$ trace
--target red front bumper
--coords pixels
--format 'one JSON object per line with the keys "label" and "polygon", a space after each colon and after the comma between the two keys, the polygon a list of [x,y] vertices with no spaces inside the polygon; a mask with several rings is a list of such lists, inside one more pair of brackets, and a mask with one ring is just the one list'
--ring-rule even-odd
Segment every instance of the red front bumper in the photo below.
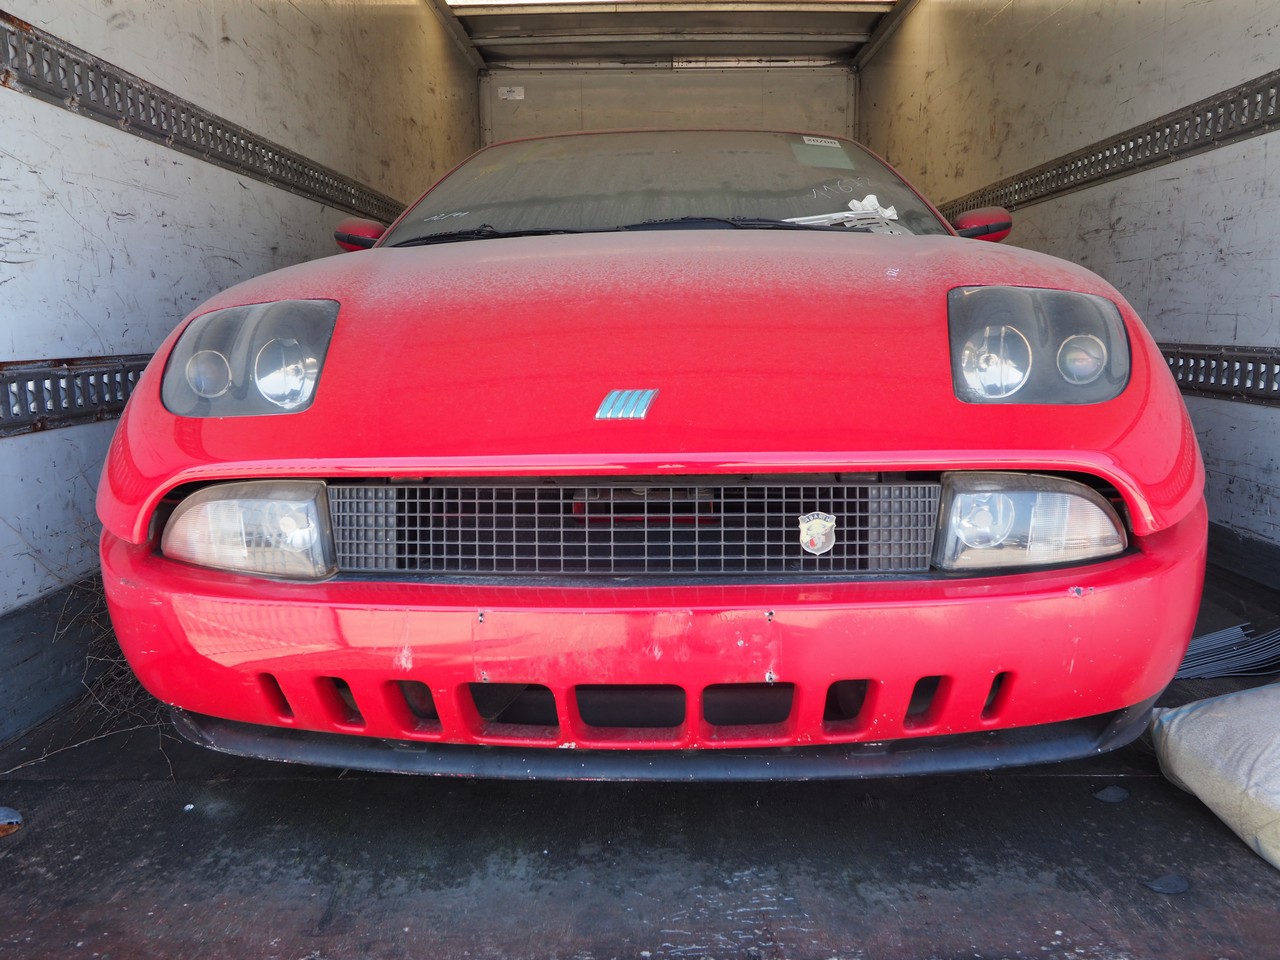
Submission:
{"label": "red front bumper", "polygon": [[[864,743],[1021,728],[1104,714],[1152,699],[1169,682],[1183,654],[1197,611],[1203,572],[1205,517],[1203,505],[1182,523],[1136,542],[1136,550],[1113,561],[1052,572],[961,580],[741,585],[495,586],[384,582],[278,583],[191,568],[105,533],[101,550],[108,601],[123,650],[141,681],[156,697],[190,712],[258,725],[404,741],[586,749],[673,750]],[[583,708],[602,687],[623,697],[657,695],[678,705],[663,726],[598,725]],[[486,684],[538,690],[541,716],[531,722],[486,711]],[[765,723],[717,706],[739,689],[767,701]]]}

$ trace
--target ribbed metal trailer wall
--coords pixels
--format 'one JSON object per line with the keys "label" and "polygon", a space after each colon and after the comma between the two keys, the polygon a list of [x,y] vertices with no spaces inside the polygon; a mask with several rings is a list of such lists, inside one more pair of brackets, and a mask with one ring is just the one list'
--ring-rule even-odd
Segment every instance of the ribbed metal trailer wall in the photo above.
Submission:
{"label": "ribbed metal trailer wall", "polygon": [[847,65],[760,65],[678,66],[666,65],[614,65],[607,68],[585,64],[494,69],[481,81],[480,104],[484,140],[491,142],[550,132],[598,129],[682,127],[819,130],[852,137],[855,131],[856,105],[853,73]]}

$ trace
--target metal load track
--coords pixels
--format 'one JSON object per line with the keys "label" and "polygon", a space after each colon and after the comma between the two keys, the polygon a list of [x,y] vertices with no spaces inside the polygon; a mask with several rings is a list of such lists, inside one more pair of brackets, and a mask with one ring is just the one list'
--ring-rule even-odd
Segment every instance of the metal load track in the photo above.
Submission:
{"label": "metal load track", "polygon": [[939,206],[945,217],[952,219],[965,211],[988,206],[1002,206],[1010,210],[1122,177],[1160,163],[1166,163],[1273,130],[1280,124],[1280,69],[1234,88],[1219,93],[954,200]]}
{"label": "metal load track", "polygon": [[0,83],[66,109],[338,209],[389,222],[403,209],[404,204],[247,130],[25,22],[0,12]]}

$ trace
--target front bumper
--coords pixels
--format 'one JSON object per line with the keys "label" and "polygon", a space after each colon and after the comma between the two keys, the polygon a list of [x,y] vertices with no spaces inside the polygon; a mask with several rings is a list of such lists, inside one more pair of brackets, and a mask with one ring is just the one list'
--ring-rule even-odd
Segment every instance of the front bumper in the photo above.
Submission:
{"label": "front bumper", "polygon": [[[734,778],[754,778],[755,751],[816,759],[785,761],[783,776],[862,775],[1007,765],[1078,756],[1119,745],[1142,727],[1139,714],[1173,676],[1193,627],[1203,574],[1205,515],[1202,507],[1166,531],[1135,541],[1135,551],[1110,561],[1071,569],[972,579],[741,585],[500,586],[376,581],[287,584],[194,569],[105,533],[102,546],[106,593],[121,646],[139,678],[156,697],[199,717],[185,723],[216,747],[244,753],[242,724],[283,729],[257,755],[363,767],[493,775],[602,776],[637,778],[649,755],[715,749]],[[655,694],[670,706],[662,723],[597,722],[588,705],[603,692],[630,702]],[[535,715],[523,716],[493,710],[490,691],[527,689],[537,691]],[[577,760],[552,761],[545,748],[632,754],[579,770]],[[989,746],[1047,734],[1055,747],[1011,754]],[[449,752],[448,745],[517,749],[495,765],[492,751]],[[311,734],[349,735],[350,749]],[[723,704],[741,690],[747,711]],[[675,759],[661,778],[684,779]],[[720,761],[709,751],[692,776]],[[858,767],[867,773],[821,773]],[[973,760],[936,759],[964,753]]]}
{"label": "front bumper", "polygon": [[1124,746],[1142,734],[1148,726],[1155,699],[1109,714],[1023,728],[875,742],[745,750],[568,750],[440,744],[356,737],[238,723],[174,710],[176,730],[196,744],[234,755],[376,772],[507,779],[646,781],[763,781],[829,779],[857,779],[918,774],[955,773],[1062,761],[1094,755]]}

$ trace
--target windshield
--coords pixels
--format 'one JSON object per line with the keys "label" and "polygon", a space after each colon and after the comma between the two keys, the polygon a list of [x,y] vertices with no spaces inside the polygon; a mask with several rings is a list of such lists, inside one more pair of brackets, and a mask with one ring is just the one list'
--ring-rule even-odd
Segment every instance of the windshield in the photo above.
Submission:
{"label": "windshield", "polygon": [[870,153],[848,141],[785,133],[668,131],[570,135],[499,144],[479,152],[434,187],[384,240],[386,246],[436,235],[498,236],[506,233],[611,230],[661,221],[708,221],[704,226],[766,226],[771,222],[785,227],[852,228],[884,233],[945,234],[949,231],[910,188]]}

